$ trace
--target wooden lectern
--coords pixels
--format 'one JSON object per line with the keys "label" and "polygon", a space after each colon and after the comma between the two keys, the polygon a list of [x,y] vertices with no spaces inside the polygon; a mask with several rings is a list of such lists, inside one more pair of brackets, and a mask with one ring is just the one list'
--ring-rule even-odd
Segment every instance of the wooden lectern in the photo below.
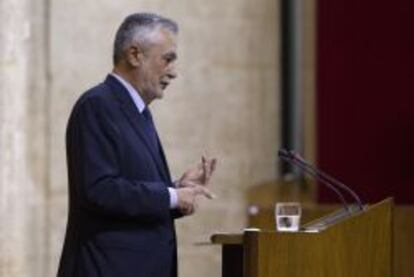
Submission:
{"label": "wooden lectern", "polygon": [[[215,234],[210,238],[213,243],[222,245],[222,277],[229,277],[376,277],[390,277],[392,273],[392,217],[393,203],[392,199],[387,199],[374,205],[367,206],[364,211],[349,215],[327,225],[325,229],[302,231],[291,233],[284,233],[272,231],[247,230],[242,234]],[[320,219],[304,226],[317,226],[329,216]]]}

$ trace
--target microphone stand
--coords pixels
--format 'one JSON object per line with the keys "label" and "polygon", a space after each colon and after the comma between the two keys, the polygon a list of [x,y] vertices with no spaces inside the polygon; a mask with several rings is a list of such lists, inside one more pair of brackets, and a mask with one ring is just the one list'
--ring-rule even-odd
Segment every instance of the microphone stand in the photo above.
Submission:
{"label": "microphone stand", "polygon": [[359,210],[364,211],[364,206],[362,202],[356,193],[350,188],[343,183],[335,179],[329,175],[322,171],[317,169],[311,165],[307,163],[304,159],[300,157],[300,155],[293,151],[289,151],[282,149],[279,152],[279,157],[288,162],[298,167],[302,170],[311,175],[317,180],[324,184],[338,195],[342,202],[345,206],[347,211],[350,211],[349,207],[344,199],[343,195],[339,192],[338,187],[344,190],[349,194],[356,200]]}
{"label": "microphone stand", "polygon": [[349,212],[350,212],[350,210],[348,206],[348,204],[344,197],[338,189],[334,186],[328,182],[320,178],[319,177],[316,173],[309,169],[305,167],[302,167],[300,163],[299,164],[296,160],[292,160],[286,157],[280,156],[280,158],[292,165],[297,167],[303,171],[314,177],[315,179],[319,181],[325,185],[334,192],[338,196],[342,203],[345,210]]}

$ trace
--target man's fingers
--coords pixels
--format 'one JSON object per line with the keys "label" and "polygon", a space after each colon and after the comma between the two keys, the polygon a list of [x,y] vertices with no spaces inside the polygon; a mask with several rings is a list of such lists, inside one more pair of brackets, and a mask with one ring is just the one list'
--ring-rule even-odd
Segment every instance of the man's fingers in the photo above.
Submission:
{"label": "man's fingers", "polygon": [[196,196],[197,195],[202,195],[209,199],[214,199],[215,197],[216,196],[207,189],[207,188],[200,186],[199,186],[195,187]]}
{"label": "man's fingers", "polygon": [[216,168],[217,160],[218,159],[215,158],[211,159],[210,167],[211,169],[211,173],[212,173],[214,172]]}
{"label": "man's fingers", "polygon": [[194,187],[198,185],[198,184],[190,180],[182,180],[181,182],[181,186],[184,187]]}
{"label": "man's fingers", "polygon": [[209,179],[210,175],[210,171],[209,169],[208,162],[204,156],[202,156],[201,159],[202,160],[203,172],[202,180],[201,180],[203,184],[208,184]]}
{"label": "man's fingers", "polygon": [[197,164],[196,168],[199,170],[203,170],[204,168],[204,163],[203,158],[201,162]]}
{"label": "man's fingers", "polygon": [[216,167],[217,160],[214,158],[210,159],[206,159],[205,156],[202,156],[203,171],[203,182],[206,186],[208,184],[214,171]]}
{"label": "man's fingers", "polygon": [[188,170],[183,174],[182,178],[187,179],[193,179],[197,178],[203,173],[204,169],[201,163],[196,167],[196,168]]}
{"label": "man's fingers", "polygon": [[182,188],[183,187],[189,186],[189,182],[196,184],[205,186],[209,184],[212,175],[216,167],[216,162],[217,162],[215,158],[211,159],[209,159],[204,156],[201,157],[201,162],[198,163],[197,166],[185,172],[180,179],[178,184],[180,184]]}
{"label": "man's fingers", "polygon": [[195,210],[194,206],[190,205],[188,206],[186,206],[183,210],[182,208],[182,212],[186,215],[190,215],[193,214]]}
{"label": "man's fingers", "polygon": [[216,166],[216,160],[215,158],[210,160],[208,166],[207,165],[208,170],[208,174],[206,180],[207,185],[210,181],[212,175],[215,170]]}

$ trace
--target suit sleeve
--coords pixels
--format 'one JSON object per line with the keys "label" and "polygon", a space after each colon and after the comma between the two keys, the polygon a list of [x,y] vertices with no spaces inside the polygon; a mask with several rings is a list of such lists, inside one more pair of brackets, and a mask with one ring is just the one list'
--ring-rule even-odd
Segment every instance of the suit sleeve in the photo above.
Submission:
{"label": "suit sleeve", "polygon": [[169,196],[166,183],[160,182],[146,182],[138,180],[131,180],[122,175],[118,151],[120,134],[116,126],[111,120],[100,102],[92,98],[84,101],[75,108],[68,125],[67,136],[67,147],[69,178],[71,189],[75,194],[80,206],[94,212],[100,213],[107,216],[125,217],[129,218],[133,217],[144,218],[148,220],[161,220],[170,216],[169,203]]}

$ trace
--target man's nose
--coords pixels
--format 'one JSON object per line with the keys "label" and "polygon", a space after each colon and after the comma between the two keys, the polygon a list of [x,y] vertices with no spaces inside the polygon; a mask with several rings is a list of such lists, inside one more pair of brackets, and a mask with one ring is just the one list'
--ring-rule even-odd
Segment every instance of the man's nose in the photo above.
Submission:
{"label": "man's nose", "polygon": [[170,65],[170,67],[168,69],[167,75],[170,79],[174,79],[177,78],[177,73],[176,69],[174,65]]}

